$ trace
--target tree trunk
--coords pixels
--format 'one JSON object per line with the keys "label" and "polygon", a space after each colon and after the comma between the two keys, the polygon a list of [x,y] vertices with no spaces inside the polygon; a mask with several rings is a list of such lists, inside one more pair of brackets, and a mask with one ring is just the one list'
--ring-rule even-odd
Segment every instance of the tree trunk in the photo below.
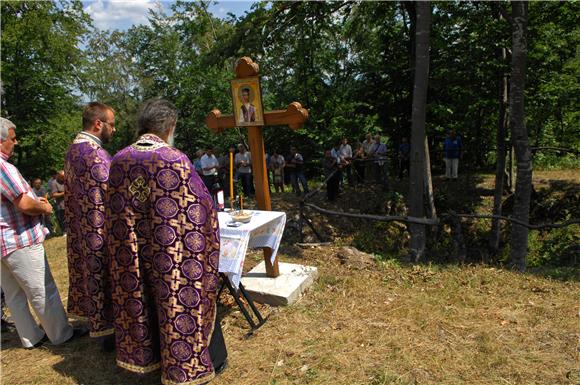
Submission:
{"label": "tree trunk", "polygon": [[[411,155],[410,188],[409,194],[410,204],[410,215],[416,217],[424,217],[423,197],[424,193],[425,151],[425,123],[429,68],[429,41],[431,17],[431,11],[430,2],[415,2],[417,20],[416,25],[415,50],[415,60],[414,83],[412,113]],[[410,245],[412,257],[416,263],[424,255],[426,239],[425,232],[425,225],[410,225],[411,237]]]}
{"label": "tree trunk", "polygon": [[[496,142],[497,152],[494,199],[493,214],[499,216],[502,214],[502,200],[504,189],[506,158],[506,145],[505,141],[506,121],[507,116],[506,114],[508,99],[508,84],[507,75],[503,70],[503,63],[505,62],[507,53],[505,48],[500,48],[498,54],[502,64],[498,73],[498,91],[499,111],[497,125]],[[492,222],[489,245],[491,250],[495,253],[499,251],[500,229],[500,221],[495,217]],[[498,12],[498,18],[501,19],[501,13]]]}
{"label": "tree trunk", "polygon": [[409,37],[410,37],[408,49],[409,53],[409,67],[411,71],[412,76],[416,65],[415,63],[416,45],[416,40],[417,14],[416,3],[412,1],[403,1],[403,4],[409,16],[410,24]]}
{"label": "tree trunk", "polygon": [[511,194],[513,193],[514,187],[514,151],[512,139],[510,134],[509,142],[508,159],[507,181],[508,186],[507,191]]}
{"label": "tree trunk", "polygon": [[[517,164],[515,199],[513,211],[513,218],[529,223],[530,200],[532,184],[532,170],[531,153],[528,140],[528,135],[525,123],[524,97],[527,47],[527,15],[528,3],[519,1],[512,3],[513,14],[512,31],[512,69],[510,89],[510,127],[512,131],[512,140],[514,145]],[[511,233],[511,265],[520,271],[525,271],[528,245],[528,238],[529,228],[514,224]]]}
{"label": "tree trunk", "polygon": [[425,170],[424,175],[424,182],[425,196],[427,200],[426,209],[427,213],[427,217],[431,218],[435,218],[437,216],[436,211],[434,199],[434,192],[432,182],[431,164],[430,160],[429,145],[427,137],[425,137],[425,157],[424,166]]}

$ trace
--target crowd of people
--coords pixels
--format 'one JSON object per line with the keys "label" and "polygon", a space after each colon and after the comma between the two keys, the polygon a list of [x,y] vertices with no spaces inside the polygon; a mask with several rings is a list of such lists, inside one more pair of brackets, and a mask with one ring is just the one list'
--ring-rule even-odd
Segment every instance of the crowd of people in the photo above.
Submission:
{"label": "crowd of people", "polygon": [[[389,166],[388,149],[381,136],[368,134],[363,141],[356,143],[353,149],[347,138],[343,138],[325,151],[320,163],[326,181],[327,199],[333,202],[337,197],[341,186],[345,183],[354,186],[365,183],[377,183],[386,190],[389,186]],[[197,151],[194,163],[196,169],[210,192],[223,189],[226,196],[230,196],[229,185],[225,182],[229,174],[229,153],[234,153],[234,190],[240,182],[244,196],[252,197],[255,193],[253,180],[251,154],[244,144],[240,143],[222,154],[217,153],[213,146]],[[303,196],[309,192],[308,181],[306,177],[304,156],[293,145],[284,156],[276,149],[266,153],[266,162],[270,192],[284,192],[289,184],[292,192],[298,196]],[[451,130],[444,143],[444,156],[447,179],[457,179],[458,164],[462,149],[461,139]],[[407,137],[403,137],[396,151],[397,175],[400,181],[410,173],[411,146]],[[233,191],[234,196],[239,192]]]}
{"label": "crowd of people", "polygon": [[[328,186],[334,186],[336,181],[341,181],[343,172],[349,184],[361,183],[366,180],[376,180],[386,185],[387,181],[386,161],[387,149],[386,145],[382,143],[380,135],[373,137],[369,134],[364,142],[360,144],[354,152],[347,139],[343,139],[333,147],[326,152],[321,164],[326,177],[333,171],[336,175]],[[203,180],[209,191],[224,189],[225,195],[230,197],[229,186],[226,182],[229,173],[229,153],[234,153],[234,190],[240,182],[244,196],[252,197],[255,193],[252,170],[252,161],[251,154],[244,144],[239,144],[222,154],[217,153],[214,147],[210,146],[204,150],[197,150],[194,162],[196,170]],[[266,154],[266,162],[270,191],[285,192],[285,186],[289,184],[293,192],[298,196],[302,196],[310,192],[305,172],[305,162],[304,157],[295,146],[291,146],[285,156],[275,148]],[[362,161],[371,161],[367,166]],[[330,196],[336,196],[335,192],[330,192]],[[234,196],[239,192],[233,191]]]}
{"label": "crowd of people", "polygon": [[[209,146],[204,150],[198,150],[193,163],[196,171],[202,178],[208,190],[212,192],[218,189],[223,189],[226,197],[235,196],[241,192],[245,197],[251,197],[255,195],[251,154],[245,144],[241,143],[231,147],[221,155],[214,146]],[[304,171],[304,158],[298,151],[296,147],[292,147],[286,157],[276,150],[266,154],[266,161],[271,191],[284,192],[288,182],[292,187],[292,191],[299,196],[309,192],[308,183]],[[232,152],[234,159],[234,191],[232,195],[229,190],[229,184],[224,182],[229,178],[229,156]],[[237,191],[237,184],[241,185],[241,191]]]}

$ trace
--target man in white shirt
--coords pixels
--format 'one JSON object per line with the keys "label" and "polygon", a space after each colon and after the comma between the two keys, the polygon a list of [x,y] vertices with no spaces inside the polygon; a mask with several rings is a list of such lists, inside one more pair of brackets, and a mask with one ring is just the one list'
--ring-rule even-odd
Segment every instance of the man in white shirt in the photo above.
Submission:
{"label": "man in white shirt", "polygon": [[366,138],[362,143],[363,150],[366,157],[369,157],[371,154],[371,148],[375,142],[374,141],[371,134],[367,134],[366,137]]}
{"label": "man in white shirt", "polygon": [[303,171],[304,163],[304,159],[302,155],[298,152],[296,147],[292,145],[289,157],[287,163],[292,171],[291,175],[291,181],[293,189],[297,196],[303,195],[300,189],[299,182],[302,186],[304,196],[309,192],[307,181]]}
{"label": "man in white shirt", "polygon": [[200,158],[202,172],[202,176],[204,183],[209,191],[212,192],[212,188],[216,181],[218,176],[219,166],[219,162],[214,154],[214,150],[213,146],[209,146],[205,154]]}
{"label": "man in white shirt", "polygon": [[247,151],[245,145],[241,144],[238,147],[239,152],[235,156],[235,165],[237,168],[238,176],[242,182],[243,191],[245,196],[252,196],[254,191],[252,178],[251,159],[251,153]]}
{"label": "man in white shirt", "polygon": [[270,160],[270,168],[273,173],[273,182],[276,192],[284,192],[284,168],[286,163],[282,155],[278,154],[277,150],[274,150],[272,156]]}
{"label": "man in white shirt", "polygon": [[375,135],[375,144],[371,149],[373,158],[375,158],[374,166],[376,178],[378,183],[382,184],[384,189],[388,189],[388,180],[387,157],[387,148],[386,144],[382,143],[380,135]]}
{"label": "man in white shirt", "polygon": [[352,170],[351,163],[353,156],[352,149],[348,142],[348,138],[343,138],[341,144],[339,148],[339,154],[341,163],[343,166],[346,173],[349,186],[352,186],[353,182],[352,177]]}
{"label": "man in white shirt", "polygon": [[362,143],[362,147],[363,149],[365,162],[364,163],[364,173],[366,182],[370,182],[372,178],[372,162],[365,160],[372,158],[372,148],[375,142],[371,134],[367,134],[365,139]]}
{"label": "man in white shirt", "polygon": [[349,161],[352,159],[353,155],[351,146],[348,144],[348,140],[347,138],[343,138],[339,150],[340,154],[343,159],[344,160]]}

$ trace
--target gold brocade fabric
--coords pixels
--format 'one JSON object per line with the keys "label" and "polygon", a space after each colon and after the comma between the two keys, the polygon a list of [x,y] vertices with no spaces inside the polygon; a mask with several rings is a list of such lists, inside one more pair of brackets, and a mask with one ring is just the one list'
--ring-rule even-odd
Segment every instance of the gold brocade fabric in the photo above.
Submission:
{"label": "gold brocade fabric", "polygon": [[217,216],[211,197],[187,157],[176,149],[170,147],[154,135],[145,135],[134,145],[121,150],[112,160],[107,198],[107,241],[111,264],[117,356],[118,365],[134,372],[146,372],[160,365],[163,383],[181,385],[205,383],[213,377],[214,371],[208,348],[214,325],[218,284],[219,232]]}
{"label": "gold brocade fabric", "polygon": [[94,140],[80,133],[69,148],[65,160],[65,218],[67,237],[67,253],[69,276],[69,288],[67,308],[69,314],[88,319],[92,338],[113,334],[111,293],[108,272],[108,259],[105,242],[105,214],[104,199],[109,176],[110,155]]}

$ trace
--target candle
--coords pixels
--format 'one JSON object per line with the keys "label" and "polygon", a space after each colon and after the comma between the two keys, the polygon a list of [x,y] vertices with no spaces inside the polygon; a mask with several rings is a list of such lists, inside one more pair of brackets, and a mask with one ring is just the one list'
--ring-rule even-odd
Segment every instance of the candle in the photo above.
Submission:
{"label": "candle", "polygon": [[229,183],[230,189],[230,195],[231,209],[233,210],[234,191],[233,186],[233,160],[234,162],[233,155],[233,151],[230,150],[229,154],[230,156],[230,176],[229,174],[230,180],[229,178],[230,185]]}

